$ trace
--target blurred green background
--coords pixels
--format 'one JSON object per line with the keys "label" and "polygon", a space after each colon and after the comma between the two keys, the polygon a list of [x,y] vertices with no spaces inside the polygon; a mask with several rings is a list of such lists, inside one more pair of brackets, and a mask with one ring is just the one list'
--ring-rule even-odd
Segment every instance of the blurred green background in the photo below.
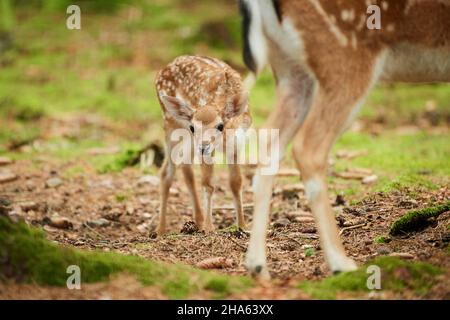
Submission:
{"label": "blurred green background", "polygon": [[[153,0],[77,1],[55,0],[26,1],[0,0],[0,152],[16,159],[34,159],[43,155],[62,162],[70,160],[75,162],[66,170],[73,174],[83,170],[75,159],[84,159],[83,164],[99,168],[113,159],[111,155],[86,158],[86,151],[95,147],[119,146],[122,150],[160,139],[163,133],[161,115],[153,84],[156,71],[180,54],[210,55],[224,60],[245,76],[246,70],[241,59],[240,22],[237,1],[223,0]],[[409,85],[397,84],[388,86],[381,85],[371,95],[364,107],[356,124],[338,142],[335,149],[366,150],[369,155],[351,160],[336,160],[336,171],[345,170],[348,166],[369,167],[381,178],[372,188],[386,190],[407,186],[433,188],[448,184],[450,172],[450,153],[448,128],[450,121],[450,87],[446,85]],[[251,96],[251,106],[255,126],[261,126],[275,103],[274,84],[270,72],[266,71],[259,80]],[[67,30],[66,25],[66,9],[71,3],[81,6],[81,30]],[[348,194],[356,193],[360,184],[348,182],[345,189]],[[285,165],[293,165],[289,154]]]}

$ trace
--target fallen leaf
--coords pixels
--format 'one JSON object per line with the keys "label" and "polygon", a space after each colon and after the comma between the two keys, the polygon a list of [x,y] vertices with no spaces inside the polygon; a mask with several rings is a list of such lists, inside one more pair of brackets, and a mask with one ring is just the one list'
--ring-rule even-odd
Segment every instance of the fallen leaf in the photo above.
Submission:
{"label": "fallen leaf", "polygon": [[365,150],[340,150],[336,152],[336,157],[340,159],[352,159],[361,156],[367,155],[369,151]]}
{"label": "fallen leaf", "polygon": [[52,178],[51,178],[46,181],[46,186],[50,188],[54,188],[62,184],[63,182],[60,178],[56,177]]}
{"label": "fallen leaf", "polygon": [[371,184],[377,181],[378,180],[378,176],[376,175],[371,175],[369,176],[368,176],[364,178],[363,177],[362,183],[365,184]]}
{"label": "fallen leaf", "polygon": [[214,269],[229,268],[233,266],[233,261],[224,257],[211,257],[213,258],[208,258],[201,261],[196,264],[197,268],[208,269]]}
{"label": "fallen leaf", "polygon": [[297,169],[293,168],[282,168],[278,170],[277,176],[282,177],[299,176],[300,174],[300,173]]}
{"label": "fallen leaf", "polygon": [[64,217],[54,216],[55,217],[51,217],[49,221],[49,225],[52,227],[60,229],[72,229],[73,227],[73,225],[70,220]]}
{"label": "fallen leaf", "polygon": [[3,171],[5,172],[0,172],[0,183],[4,183],[11,182],[17,179],[18,179],[18,177],[17,175],[13,173],[8,171]]}
{"label": "fallen leaf", "polygon": [[389,256],[394,257],[396,257],[407,260],[410,260],[415,258],[415,256],[409,253],[401,252],[392,252],[394,253],[390,253]]}
{"label": "fallen leaf", "polygon": [[2,156],[1,158],[0,156],[0,166],[2,166],[12,164],[13,161],[10,158]]}
{"label": "fallen leaf", "polygon": [[147,184],[148,184],[152,186],[159,186],[160,184],[160,178],[156,176],[152,175],[147,175],[140,177],[138,181],[137,180],[137,185],[140,186]]}

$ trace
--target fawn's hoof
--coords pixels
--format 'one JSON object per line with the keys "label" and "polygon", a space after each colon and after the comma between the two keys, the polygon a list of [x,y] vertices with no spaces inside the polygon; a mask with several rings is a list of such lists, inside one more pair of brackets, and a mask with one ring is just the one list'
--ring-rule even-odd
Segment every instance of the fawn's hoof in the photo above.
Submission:
{"label": "fawn's hoof", "polygon": [[207,233],[213,232],[215,229],[214,225],[211,223],[205,223],[203,227],[200,229],[206,232]]}

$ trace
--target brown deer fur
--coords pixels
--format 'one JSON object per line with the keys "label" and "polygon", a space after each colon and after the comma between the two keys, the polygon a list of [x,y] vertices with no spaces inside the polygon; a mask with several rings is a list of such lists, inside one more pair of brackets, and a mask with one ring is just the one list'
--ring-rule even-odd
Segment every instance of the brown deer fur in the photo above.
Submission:
{"label": "brown deer fur", "polygon": [[[293,154],[306,187],[306,194],[317,224],[325,257],[331,270],[335,272],[353,270],[357,266],[346,254],[339,237],[334,214],[330,205],[326,179],[328,154],[334,142],[349,124],[377,80],[413,82],[450,82],[450,0],[241,0],[241,11],[244,17],[244,57],[248,66],[258,75],[266,63],[270,64],[277,82],[278,101],[265,127],[280,128],[280,154],[283,154],[288,143],[293,142]],[[273,177],[256,174],[254,199],[255,207],[251,237],[245,263],[252,274],[265,278],[269,277],[266,261],[265,241]],[[370,15],[367,10],[370,5],[377,5],[381,10],[381,29],[368,29],[366,22]]]}
{"label": "brown deer fur", "polygon": [[[196,56],[180,56],[158,73],[155,83],[160,103],[164,116],[164,127],[166,135],[166,157],[161,170],[161,201],[157,233],[160,235],[166,232],[166,216],[169,191],[175,174],[176,166],[171,156],[175,143],[171,138],[172,133],[178,129],[184,129],[188,135],[192,135],[191,146],[193,153],[199,150],[200,156],[214,154],[215,141],[226,140],[223,130],[238,129],[247,129],[251,123],[247,102],[247,95],[243,90],[240,75],[225,63],[213,58]],[[214,187],[212,182],[213,174],[213,165],[203,162],[201,166],[202,177],[201,181],[203,197],[203,210],[198,197],[193,171],[191,165],[193,161],[181,164],[183,174],[192,199],[195,221],[199,228],[208,231],[213,230],[212,215],[212,198]],[[242,205],[241,188],[242,182],[239,165],[232,162],[229,166],[230,186],[233,194],[238,226],[243,228],[245,224]],[[213,131],[215,135],[206,137],[203,133],[209,129]]]}

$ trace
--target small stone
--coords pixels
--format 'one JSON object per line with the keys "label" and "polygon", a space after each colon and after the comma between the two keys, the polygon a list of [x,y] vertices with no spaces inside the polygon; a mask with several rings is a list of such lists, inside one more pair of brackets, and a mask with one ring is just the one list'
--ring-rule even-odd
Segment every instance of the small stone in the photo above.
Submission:
{"label": "small stone", "polygon": [[390,248],[383,246],[377,249],[377,253],[381,255],[387,255],[391,253],[393,251]]}
{"label": "small stone", "polygon": [[310,244],[305,244],[300,247],[303,249],[309,249],[314,248],[314,246]]}
{"label": "small stone", "polygon": [[292,219],[298,218],[301,217],[312,217],[312,214],[309,212],[301,210],[297,211],[293,211],[286,214],[287,218]]}
{"label": "small stone", "polygon": [[315,222],[314,218],[312,216],[310,217],[297,217],[293,220],[296,222],[303,223],[311,223]]}
{"label": "small stone", "polygon": [[147,233],[147,229],[148,225],[145,223],[143,223],[141,224],[136,227],[139,232],[143,234]]}
{"label": "small stone", "polygon": [[19,178],[18,177],[16,174],[15,174],[9,171],[2,171],[4,172],[0,172],[0,183],[4,183],[11,182]]}
{"label": "small stone", "polygon": [[140,177],[137,183],[138,186],[140,186],[148,184],[155,187],[159,185],[160,183],[160,178],[156,176],[152,175],[147,175]]}
{"label": "small stone", "polygon": [[280,168],[277,174],[278,177],[287,177],[296,176],[300,176],[300,172],[297,169],[293,168]]}
{"label": "small stone", "polygon": [[283,218],[279,219],[273,223],[273,227],[275,228],[279,228],[284,227],[290,224],[290,220],[288,219]]}
{"label": "small stone", "polygon": [[150,219],[152,216],[153,215],[147,212],[144,212],[142,215],[143,218],[146,219]]}
{"label": "small stone", "polygon": [[46,181],[46,186],[50,188],[54,188],[61,185],[63,182],[60,178],[56,177],[52,178],[51,178]]}
{"label": "small stone", "polygon": [[93,228],[100,227],[106,227],[110,225],[112,223],[109,220],[102,218],[94,220],[92,220],[87,222],[87,224],[91,227],[95,227]]}
{"label": "small stone", "polygon": [[1,156],[0,159],[0,166],[8,165],[13,163],[13,162],[9,157]]}
{"label": "small stone", "polygon": [[126,210],[127,214],[133,215],[131,214],[133,214],[135,210],[133,205],[131,204],[127,204],[126,206]]}
{"label": "small stone", "polygon": [[370,184],[374,183],[378,180],[378,176],[376,175],[371,175],[367,176],[362,179],[362,183],[365,184]]}
{"label": "small stone", "polygon": [[18,221],[23,221],[23,218],[20,213],[14,210],[13,210],[8,213],[9,218],[15,223],[20,222]]}
{"label": "small stone", "polygon": [[175,197],[179,196],[179,190],[176,188],[171,188],[169,189],[169,193],[171,196],[175,196]]}
{"label": "small stone", "polygon": [[39,204],[35,202],[31,201],[27,201],[20,204],[20,207],[23,211],[28,212],[26,211],[38,210],[39,206]]}
{"label": "small stone", "polygon": [[72,229],[73,227],[73,225],[70,220],[64,217],[57,216],[53,216],[48,220],[48,224],[52,227],[60,229]]}
{"label": "small stone", "polygon": [[122,211],[121,213],[120,209],[113,209],[107,213],[103,215],[103,219],[104,218],[111,221],[119,221],[119,220],[122,215]]}
{"label": "small stone", "polygon": [[393,257],[397,257],[406,260],[410,260],[415,258],[415,256],[409,253],[401,252],[394,252],[389,254],[389,256]]}

